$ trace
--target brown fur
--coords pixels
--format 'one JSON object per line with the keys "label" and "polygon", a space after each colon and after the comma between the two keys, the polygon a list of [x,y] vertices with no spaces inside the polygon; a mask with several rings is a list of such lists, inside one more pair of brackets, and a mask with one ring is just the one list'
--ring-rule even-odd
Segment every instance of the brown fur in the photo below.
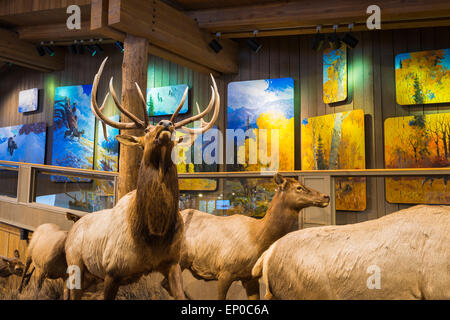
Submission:
{"label": "brown fur", "polygon": [[218,299],[225,299],[228,290],[232,282],[241,280],[250,299],[259,299],[259,286],[257,280],[252,279],[251,272],[253,266],[261,254],[275,241],[287,233],[298,229],[299,210],[309,206],[325,207],[329,202],[329,197],[304,186],[295,179],[283,178],[280,174],[276,174],[275,179],[278,189],[264,218],[256,219],[241,215],[236,215],[225,217],[212,215],[195,210],[189,209],[182,212],[185,225],[186,240],[183,249],[181,266],[190,270],[195,277],[204,280],[218,280]]}
{"label": "brown fur", "polygon": [[16,257],[12,258],[12,259],[0,256],[0,277],[6,278],[12,275],[21,276],[22,276],[24,268],[24,264],[20,261],[20,257],[19,252],[15,249],[14,256]]}

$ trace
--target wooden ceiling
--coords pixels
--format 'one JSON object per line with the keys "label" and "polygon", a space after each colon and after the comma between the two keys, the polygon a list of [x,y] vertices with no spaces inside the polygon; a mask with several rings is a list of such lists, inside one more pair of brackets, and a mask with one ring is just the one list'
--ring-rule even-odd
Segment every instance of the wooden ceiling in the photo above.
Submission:
{"label": "wooden ceiling", "polygon": [[[114,41],[123,41],[127,33],[147,38],[150,43],[150,53],[201,72],[224,73],[234,73],[237,69],[237,45],[227,38],[244,38],[253,37],[253,30],[259,30],[258,37],[292,35],[315,33],[317,25],[323,25],[323,32],[330,32],[334,24],[340,25],[338,32],[348,31],[348,23],[355,23],[355,30],[366,30],[367,7],[373,4],[373,0],[295,0],[288,1],[258,0],[89,0],[0,0],[0,28],[17,34],[17,47],[24,47],[27,43],[34,46],[43,41],[47,42],[53,40],[58,45],[67,45],[76,40],[102,39]],[[412,28],[438,26],[450,26],[450,0],[384,0],[378,2],[381,9],[382,29]],[[66,26],[67,7],[74,4],[80,6],[82,21],[80,30],[68,30]],[[220,44],[225,48],[217,54],[207,45],[215,36],[215,32],[221,32]],[[52,66],[48,61],[38,66],[40,60],[34,60],[31,65],[46,70],[62,67],[59,62]],[[0,60],[11,61],[16,57],[10,57],[0,56]],[[0,39],[0,50],[2,46],[4,39]]]}

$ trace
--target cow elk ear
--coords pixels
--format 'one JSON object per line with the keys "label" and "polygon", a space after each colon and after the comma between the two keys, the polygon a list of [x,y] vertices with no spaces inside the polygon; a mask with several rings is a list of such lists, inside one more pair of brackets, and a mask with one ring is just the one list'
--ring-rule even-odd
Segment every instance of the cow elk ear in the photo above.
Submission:
{"label": "cow elk ear", "polygon": [[129,135],[117,135],[116,138],[119,142],[127,146],[136,146],[142,148],[143,148],[143,146],[140,137],[137,137]]}
{"label": "cow elk ear", "polygon": [[277,173],[274,176],[274,180],[277,185],[278,185],[281,190],[285,190],[284,189],[287,183],[287,181],[281,174]]}

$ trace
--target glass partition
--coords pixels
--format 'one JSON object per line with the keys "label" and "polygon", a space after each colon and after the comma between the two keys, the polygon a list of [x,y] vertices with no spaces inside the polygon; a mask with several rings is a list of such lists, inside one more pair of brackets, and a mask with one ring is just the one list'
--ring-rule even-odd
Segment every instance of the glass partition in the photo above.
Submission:
{"label": "glass partition", "polygon": [[37,203],[87,212],[93,212],[114,207],[114,194],[115,190],[114,181],[114,177],[110,176],[89,176],[81,174],[72,174],[37,170],[35,178],[35,191],[33,201]]}
{"label": "glass partition", "polygon": [[[271,178],[265,177],[261,178],[217,178],[217,187],[215,191],[201,190],[186,190],[180,191],[180,210],[191,208],[217,215],[225,216],[237,214],[241,214],[258,218],[263,217],[274,194],[276,189],[276,185]],[[180,178],[180,184],[186,178]],[[203,180],[189,178],[188,180]],[[194,185],[202,184],[199,182]]]}
{"label": "glass partition", "polygon": [[16,168],[18,167],[6,166],[0,166],[0,196],[4,196],[12,198],[17,198],[18,178],[18,170],[16,169],[6,169],[6,167],[12,168]]}

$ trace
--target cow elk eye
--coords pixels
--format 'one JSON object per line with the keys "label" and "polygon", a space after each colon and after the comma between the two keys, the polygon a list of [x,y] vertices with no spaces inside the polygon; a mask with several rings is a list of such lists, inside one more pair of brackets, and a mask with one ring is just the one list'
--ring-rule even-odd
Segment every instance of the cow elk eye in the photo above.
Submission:
{"label": "cow elk eye", "polygon": [[298,186],[297,189],[299,191],[304,191],[304,188],[300,186]]}

